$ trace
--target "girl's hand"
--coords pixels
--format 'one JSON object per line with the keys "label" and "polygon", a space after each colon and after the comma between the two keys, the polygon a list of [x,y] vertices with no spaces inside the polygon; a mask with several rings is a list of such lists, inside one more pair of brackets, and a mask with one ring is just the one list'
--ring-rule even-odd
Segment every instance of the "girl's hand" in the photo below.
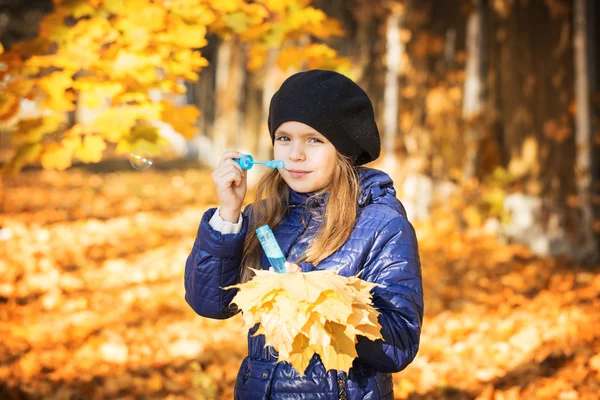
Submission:
{"label": "girl's hand", "polygon": [[235,223],[238,219],[240,214],[247,189],[247,174],[234,159],[242,156],[242,154],[236,151],[224,152],[220,160],[219,164],[213,173],[212,176],[220,203],[220,215],[223,220]]}
{"label": "girl's hand", "polygon": [[[287,268],[288,272],[292,273],[293,272],[302,272],[302,268],[296,264],[288,262],[285,262],[284,266]],[[275,270],[271,267],[270,266],[269,271],[273,271]]]}

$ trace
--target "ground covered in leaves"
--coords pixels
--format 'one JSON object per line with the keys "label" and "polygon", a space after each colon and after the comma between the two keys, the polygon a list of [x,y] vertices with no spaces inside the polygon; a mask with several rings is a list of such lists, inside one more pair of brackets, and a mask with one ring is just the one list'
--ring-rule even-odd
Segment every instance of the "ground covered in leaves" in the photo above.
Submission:
{"label": "ground covered in leaves", "polygon": [[[108,172],[93,168],[73,168],[65,172],[30,170],[17,177],[3,179],[0,190],[0,399],[230,399],[238,367],[247,350],[240,316],[224,321],[203,319],[194,314],[183,298],[183,268],[203,212],[216,203],[209,171],[188,167],[137,171],[119,163]],[[450,205],[434,213],[431,222],[417,225],[425,284],[426,310],[420,353],[406,370],[394,376],[397,399],[597,399],[600,387],[600,270],[569,265],[565,260],[537,258],[520,246],[504,245],[476,230],[462,228]]]}

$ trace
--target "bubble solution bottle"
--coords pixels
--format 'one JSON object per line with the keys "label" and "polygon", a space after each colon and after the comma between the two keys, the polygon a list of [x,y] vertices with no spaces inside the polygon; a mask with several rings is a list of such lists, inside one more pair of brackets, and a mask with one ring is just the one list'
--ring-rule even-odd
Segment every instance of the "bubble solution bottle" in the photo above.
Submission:
{"label": "bubble solution bottle", "polygon": [[288,273],[287,269],[284,265],[286,261],[285,257],[272,231],[268,225],[264,225],[256,229],[256,234],[261,245],[273,269],[278,273]]}

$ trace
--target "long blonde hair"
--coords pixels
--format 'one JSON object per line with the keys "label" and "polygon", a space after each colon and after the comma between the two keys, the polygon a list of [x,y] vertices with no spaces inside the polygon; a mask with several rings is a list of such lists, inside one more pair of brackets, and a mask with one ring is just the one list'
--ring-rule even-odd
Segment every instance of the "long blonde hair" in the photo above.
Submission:
{"label": "long blonde hair", "polygon": [[[296,260],[288,260],[296,263],[307,262],[317,265],[340,248],[346,242],[354,227],[357,212],[359,191],[359,179],[355,168],[350,159],[338,152],[338,160],[331,183],[311,196],[317,197],[328,193],[324,215],[316,215],[322,218],[322,223],[304,253]],[[246,282],[254,275],[249,268],[260,269],[261,247],[255,232],[256,228],[267,224],[272,228],[276,227],[284,218],[288,212],[289,192],[289,187],[280,175],[278,170],[271,170],[260,178],[257,184],[255,201],[252,208],[253,212],[253,222],[249,229],[245,239],[242,266],[240,274],[240,282]]]}

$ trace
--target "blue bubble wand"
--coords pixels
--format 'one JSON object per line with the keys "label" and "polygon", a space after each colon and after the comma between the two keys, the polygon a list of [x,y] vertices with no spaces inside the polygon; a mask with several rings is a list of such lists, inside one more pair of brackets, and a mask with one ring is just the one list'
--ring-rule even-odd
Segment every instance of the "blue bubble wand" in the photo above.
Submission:
{"label": "blue bubble wand", "polygon": [[284,162],[281,160],[268,160],[264,162],[260,162],[254,161],[254,158],[249,154],[245,154],[238,158],[233,158],[238,163],[243,170],[247,170],[251,169],[255,165],[264,165],[269,168],[280,169],[284,169]]}

